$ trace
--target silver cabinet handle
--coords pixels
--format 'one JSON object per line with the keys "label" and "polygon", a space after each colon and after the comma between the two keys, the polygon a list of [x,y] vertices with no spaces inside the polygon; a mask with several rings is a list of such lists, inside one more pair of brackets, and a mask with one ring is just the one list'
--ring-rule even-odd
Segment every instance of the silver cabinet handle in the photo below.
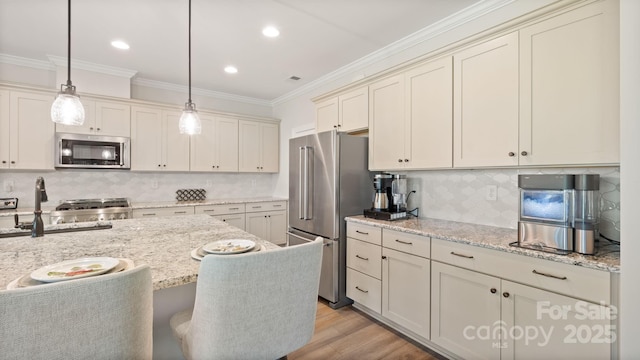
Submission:
{"label": "silver cabinet handle", "polygon": [[275,207],[282,207],[282,205],[280,204],[275,204],[271,206]]}
{"label": "silver cabinet handle", "polygon": [[541,272],[539,272],[534,269],[532,272],[533,273],[537,275],[546,276],[544,277],[549,277],[561,280],[565,280],[568,278],[565,276],[558,276]]}
{"label": "silver cabinet handle", "polygon": [[369,235],[369,233],[360,231],[358,230],[357,230],[354,232],[365,235]]}
{"label": "silver cabinet handle", "polygon": [[459,254],[453,251],[451,251],[450,254],[460,257],[471,259],[475,258],[474,257],[474,256],[467,255],[461,254]]}
{"label": "silver cabinet handle", "polygon": [[142,216],[156,216],[156,214],[154,213],[143,213]]}
{"label": "silver cabinet handle", "polygon": [[355,286],[356,289],[364,293],[368,293],[368,290],[364,290],[357,286]]}
{"label": "silver cabinet handle", "polygon": [[360,259],[368,261],[369,259],[370,258],[366,258],[361,256],[357,254],[356,253],[355,257]]}
{"label": "silver cabinet handle", "polygon": [[203,212],[215,212],[215,210],[213,209],[204,209]]}
{"label": "silver cabinet handle", "polygon": [[395,239],[395,241],[401,244],[408,245],[412,245],[412,242],[408,242],[402,241],[398,239]]}
{"label": "silver cabinet handle", "polygon": [[174,211],[174,214],[185,214],[188,212],[184,211]]}
{"label": "silver cabinet handle", "polygon": [[229,210],[239,210],[239,208],[237,207],[233,207],[235,208],[229,208]]}

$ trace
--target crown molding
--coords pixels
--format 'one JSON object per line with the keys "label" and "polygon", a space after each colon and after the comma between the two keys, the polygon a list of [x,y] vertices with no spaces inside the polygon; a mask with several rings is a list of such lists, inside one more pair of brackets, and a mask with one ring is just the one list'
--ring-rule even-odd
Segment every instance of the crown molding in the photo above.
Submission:
{"label": "crown molding", "polygon": [[4,63],[14,65],[21,66],[43,70],[54,71],[55,67],[48,61],[44,61],[27,58],[15,56],[7,54],[0,53],[0,63]]}
{"label": "crown molding", "polygon": [[480,17],[495,11],[518,0],[486,0],[474,4],[456,13],[399,40],[369,54],[351,63],[321,77],[295,90],[281,96],[271,101],[272,106],[280,104],[327,84],[356,72],[397,53],[422,43],[453,29],[459,27]]}
{"label": "crown molding", "polygon": [[[196,95],[205,96],[221,99],[234,101],[264,106],[272,106],[272,101],[261,99],[215,91],[197,88],[192,87],[191,92]],[[184,93],[188,93],[189,89],[188,86],[181,85],[153,80],[138,77],[132,80],[132,85],[136,85]]]}
{"label": "crown molding", "polygon": [[[72,68],[95,72],[110,75],[128,78],[130,79],[137,74],[137,71],[128,69],[104,65],[78,60],[71,59],[71,64]],[[58,67],[67,67],[67,58],[51,55],[46,55],[49,60],[53,64]]]}

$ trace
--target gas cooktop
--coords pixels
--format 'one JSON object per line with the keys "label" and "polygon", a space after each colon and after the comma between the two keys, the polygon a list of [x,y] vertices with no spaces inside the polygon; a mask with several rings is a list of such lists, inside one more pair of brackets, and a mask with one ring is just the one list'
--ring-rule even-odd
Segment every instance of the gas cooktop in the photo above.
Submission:
{"label": "gas cooktop", "polygon": [[132,209],[128,198],[109,198],[107,199],[86,199],[64,200],[56,207],[56,211],[51,211],[51,223],[55,224],[75,222],[98,221],[126,219],[131,218],[132,214]]}

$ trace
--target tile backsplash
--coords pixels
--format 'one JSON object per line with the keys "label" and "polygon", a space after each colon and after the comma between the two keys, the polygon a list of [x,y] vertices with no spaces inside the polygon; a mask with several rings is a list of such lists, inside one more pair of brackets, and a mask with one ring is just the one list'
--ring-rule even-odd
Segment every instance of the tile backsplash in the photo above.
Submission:
{"label": "tile backsplash", "polygon": [[[582,174],[587,173],[600,174],[601,215],[600,232],[607,237],[614,240],[620,240],[620,175],[618,167],[603,167],[599,168],[566,168],[459,170],[425,171],[406,172],[409,191],[416,190],[409,198],[408,208],[420,207],[418,216],[517,229],[519,202],[518,174]],[[487,200],[487,194],[492,186],[496,186],[497,196],[495,200]]]}

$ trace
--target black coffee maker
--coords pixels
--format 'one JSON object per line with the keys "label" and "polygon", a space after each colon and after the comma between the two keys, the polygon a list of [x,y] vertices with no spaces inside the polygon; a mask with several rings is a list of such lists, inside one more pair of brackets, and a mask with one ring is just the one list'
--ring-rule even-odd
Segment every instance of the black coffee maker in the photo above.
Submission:
{"label": "black coffee maker", "polygon": [[[374,175],[373,185],[375,192],[371,209],[364,209],[364,216],[366,217],[384,220],[394,220],[405,219],[407,215],[405,203],[397,203],[398,195],[393,193],[394,185],[393,187],[394,182],[401,178],[405,180],[404,175],[394,175],[386,173],[383,173]],[[400,198],[404,199],[404,195]]]}

